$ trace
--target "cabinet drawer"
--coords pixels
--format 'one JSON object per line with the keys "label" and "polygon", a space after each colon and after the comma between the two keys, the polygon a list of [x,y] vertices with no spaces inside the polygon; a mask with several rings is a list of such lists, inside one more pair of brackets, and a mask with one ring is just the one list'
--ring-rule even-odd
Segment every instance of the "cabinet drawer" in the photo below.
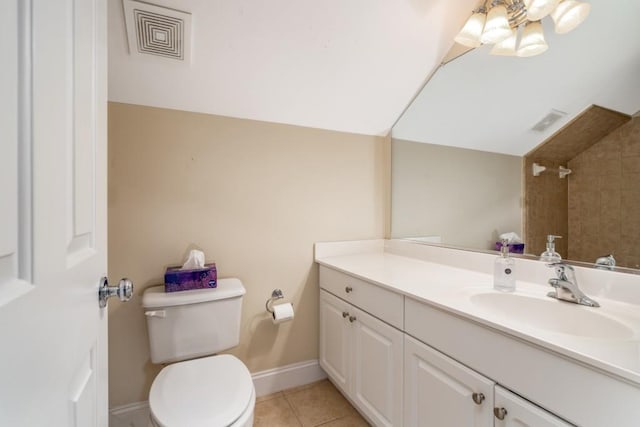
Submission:
{"label": "cabinet drawer", "polygon": [[348,302],[375,316],[401,330],[403,330],[404,322],[404,296],[378,286],[326,267],[320,265],[320,287]]}

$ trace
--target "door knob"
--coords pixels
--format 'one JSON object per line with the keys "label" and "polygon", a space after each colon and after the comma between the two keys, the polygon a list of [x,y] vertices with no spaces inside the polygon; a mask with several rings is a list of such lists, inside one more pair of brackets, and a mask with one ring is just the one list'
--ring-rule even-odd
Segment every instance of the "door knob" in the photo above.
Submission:
{"label": "door knob", "polygon": [[119,281],[118,286],[109,286],[108,281],[106,277],[102,277],[100,280],[100,284],[98,292],[99,304],[101,308],[107,307],[107,300],[109,297],[116,296],[123,302],[129,301],[132,297],[133,293],[133,284],[128,278],[124,278]]}
{"label": "door knob", "polygon": [[349,316],[349,313],[347,312],[342,312],[342,317],[345,318]]}
{"label": "door knob", "polygon": [[352,324],[356,319],[356,317],[354,316],[349,316],[349,320]]}
{"label": "door knob", "polygon": [[353,290],[354,289],[350,286],[346,286],[348,287],[345,287],[345,292],[348,293],[352,292]]}

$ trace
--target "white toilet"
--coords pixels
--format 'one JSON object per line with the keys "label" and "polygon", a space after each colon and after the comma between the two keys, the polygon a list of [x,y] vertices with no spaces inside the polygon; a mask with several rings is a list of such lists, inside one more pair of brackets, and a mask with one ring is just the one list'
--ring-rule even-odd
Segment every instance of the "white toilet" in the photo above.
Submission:
{"label": "white toilet", "polygon": [[150,287],[144,291],[142,302],[147,318],[152,363],[166,363],[177,362],[164,367],[155,379],[151,387],[149,398],[152,426],[161,427],[252,427],[255,402],[255,391],[251,376],[245,365],[237,358],[231,355],[209,356],[215,353],[236,346],[239,340],[242,300],[245,290],[239,279],[219,279],[217,288],[166,293],[163,286]]}

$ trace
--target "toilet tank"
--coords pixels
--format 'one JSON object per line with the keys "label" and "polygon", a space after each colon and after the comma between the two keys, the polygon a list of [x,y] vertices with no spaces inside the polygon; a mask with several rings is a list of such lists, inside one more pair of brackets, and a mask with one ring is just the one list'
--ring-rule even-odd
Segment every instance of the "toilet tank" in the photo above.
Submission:
{"label": "toilet tank", "polygon": [[166,363],[210,355],[236,346],[239,342],[242,301],[245,290],[240,280],[235,278],[219,279],[216,288],[165,293],[163,285],[147,288],[143,294],[142,303],[147,321],[151,359],[152,363]]}

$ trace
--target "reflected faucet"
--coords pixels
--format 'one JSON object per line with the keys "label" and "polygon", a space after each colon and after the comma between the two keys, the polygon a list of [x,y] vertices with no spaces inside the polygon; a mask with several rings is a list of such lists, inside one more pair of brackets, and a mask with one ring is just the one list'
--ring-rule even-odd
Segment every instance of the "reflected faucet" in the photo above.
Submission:
{"label": "reflected faucet", "polygon": [[616,264],[615,258],[614,258],[612,254],[608,254],[610,255],[602,256],[596,259],[595,264],[596,268],[613,270]]}
{"label": "reflected faucet", "polygon": [[563,262],[555,262],[546,265],[549,267],[554,268],[557,276],[557,278],[551,278],[548,282],[554,289],[554,291],[548,293],[547,296],[561,300],[570,302],[591,307],[600,307],[598,303],[587,296],[579,289],[575,275],[575,271],[573,267]]}

